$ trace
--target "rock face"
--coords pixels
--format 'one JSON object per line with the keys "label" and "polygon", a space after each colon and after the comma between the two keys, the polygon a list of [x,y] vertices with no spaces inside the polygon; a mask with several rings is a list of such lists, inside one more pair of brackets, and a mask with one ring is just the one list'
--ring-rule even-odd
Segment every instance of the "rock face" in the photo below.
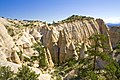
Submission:
{"label": "rock face", "polygon": [[[0,51],[1,53],[0,53],[4,58],[5,62],[7,59],[12,60],[10,58],[12,57],[12,55],[14,55],[14,61],[15,59],[18,60],[15,62],[20,63],[20,61],[17,54],[15,54],[15,52],[13,48],[17,47],[15,45],[14,41],[14,42],[12,37],[8,34],[7,30],[5,27],[2,23],[0,23],[0,49],[1,51]],[[2,57],[1,57],[2,58]],[[16,58],[17,58],[17,59]],[[2,59],[3,60],[3,59]]]}
{"label": "rock face", "polygon": [[[75,49],[75,45],[78,43],[83,44],[83,43],[85,44],[84,47],[89,46],[91,43],[88,38],[92,35],[95,34],[103,34],[107,36],[109,38],[109,32],[108,34],[109,29],[108,28],[103,21],[104,20],[98,19],[96,20],[92,18],[93,19],[78,21],[79,20],[75,21],[66,23],[58,23],[57,25],[53,26],[46,26],[42,27],[41,32],[41,33],[43,36],[42,40],[44,45],[45,46],[49,48],[47,49],[49,49],[52,56],[52,58],[55,63],[59,62],[62,63],[71,58],[73,58],[78,59],[78,55],[79,57],[81,56],[77,54]],[[107,45],[109,46],[111,52],[112,49],[110,40],[109,39]],[[83,50],[81,54],[83,54],[84,50]]]}
{"label": "rock face", "polygon": [[[46,52],[46,56],[48,64],[53,65],[52,61],[55,63],[62,63],[72,58],[77,60],[77,59],[85,56],[83,52],[87,50],[86,46],[89,46],[91,43],[92,42],[88,39],[91,35],[96,34],[103,34],[110,38],[109,35],[109,30],[107,26],[105,25],[104,21],[100,19],[96,19],[88,17],[80,17],[79,20],[73,16],[73,18],[69,18],[66,20],[53,24],[49,26],[45,23],[44,23],[37,21],[32,21],[34,22],[28,21],[24,21],[14,20],[8,19],[8,20],[0,18],[1,21],[0,26],[0,45],[2,46],[1,51],[1,55],[4,57],[6,57],[5,62],[8,57],[9,60],[9,56],[11,58],[13,62],[20,63],[21,63],[19,57],[17,53],[20,52],[22,52],[24,57],[30,58],[32,56],[37,52],[31,47],[38,41],[41,41],[45,48],[47,53]],[[80,55],[78,55],[76,51],[76,47],[75,47],[78,43],[82,46],[81,47]],[[110,39],[108,39],[108,43],[105,44],[108,45],[111,51],[112,49]],[[11,37],[8,33],[12,33]],[[22,28],[18,28],[21,26],[23,26]],[[71,20],[74,19],[76,20]],[[8,29],[8,32],[7,31]],[[12,29],[12,32],[11,31]],[[8,56],[5,56],[6,55]]]}
{"label": "rock face", "polygon": [[113,47],[115,47],[117,42],[120,41],[120,27],[111,27],[109,31],[111,42]]}
{"label": "rock face", "polygon": [[[29,58],[39,53],[31,46],[35,46],[34,45],[38,40],[39,42],[42,36],[39,31],[40,31],[40,27],[44,24],[41,22],[37,21],[33,22],[25,21],[14,20],[8,19],[0,18],[0,55],[3,57],[0,57],[0,61],[8,61],[20,64],[23,63],[23,59],[25,58]],[[54,65],[52,61],[50,53],[47,47],[46,49],[46,53],[45,57],[48,63],[48,67],[49,66],[53,67]],[[26,25],[28,26],[29,24],[29,27],[25,27]],[[33,27],[35,28],[32,28]],[[13,35],[10,35],[11,34]]]}
{"label": "rock face", "polygon": [[[96,19],[89,17],[81,17],[77,18],[74,16],[71,18],[69,18],[67,19],[51,25],[49,25],[40,21],[28,21],[16,20],[0,18],[0,60],[1,62],[0,63],[4,62],[5,60],[6,64],[11,64],[13,66],[18,66],[14,68],[16,70],[20,64],[29,64],[29,62],[27,62],[27,58],[28,60],[32,59],[31,57],[38,55],[39,51],[35,50],[33,47],[35,43],[40,42],[41,42],[45,49],[44,49],[46,53],[43,55],[45,55],[45,59],[48,65],[48,67],[53,67],[55,63],[61,64],[65,62],[70,59],[74,59],[76,60],[80,58],[84,58],[85,56],[85,51],[87,51],[87,45],[88,47],[91,43],[92,44],[90,40],[88,38],[94,34],[103,34],[107,36],[108,37],[108,41],[104,44],[108,45],[110,52],[112,49],[111,42],[113,46],[119,39],[119,30],[116,34],[116,30],[118,29],[113,29],[109,31],[108,27],[107,27],[102,19]],[[45,76],[47,76],[48,80],[50,80],[51,76],[48,74],[43,75],[42,74],[40,78],[42,80],[46,80]],[[76,47],[78,44],[80,45],[80,48],[79,55],[76,51]],[[35,61],[34,60],[33,65],[38,65],[38,61]],[[116,37],[118,39],[115,41]],[[3,64],[0,64],[0,65],[1,66]],[[32,67],[37,67],[35,66],[34,66]],[[110,33],[110,37],[109,35]],[[111,37],[111,41],[110,40]]]}

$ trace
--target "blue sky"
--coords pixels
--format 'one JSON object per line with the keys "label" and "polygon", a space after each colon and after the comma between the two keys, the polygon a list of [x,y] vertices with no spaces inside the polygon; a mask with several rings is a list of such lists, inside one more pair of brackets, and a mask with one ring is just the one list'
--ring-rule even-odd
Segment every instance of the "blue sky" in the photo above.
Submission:
{"label": "blue sky", "polygon": [[100,18],[104,19],[105,22],[111,22],[115,23],[120,22],[120,0],[0,0],[0,16],[1,16],[14,19],[38,19],[43,21],[52,22],[53,20],[56,21],[64,19],[74,14],[80,15],[91,16],[96,18]]}

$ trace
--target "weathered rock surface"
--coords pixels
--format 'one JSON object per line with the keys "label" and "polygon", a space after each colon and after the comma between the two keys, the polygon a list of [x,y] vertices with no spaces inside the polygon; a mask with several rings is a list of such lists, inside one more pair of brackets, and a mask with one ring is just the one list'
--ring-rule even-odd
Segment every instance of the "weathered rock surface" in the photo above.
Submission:
{"label": "weathered rock surface", "polygon": [[[99,19],[89,18],[90,19],[76,20],[75,20],[71,22],[58,22],[57,25],[53,25],[49,26],[45,23],[45,24],[41,22],[34,22],[14,20],[8,20],[8,21],[4,19],[1,24],[1,32],[0,30],[1,38],[0,36],[1,41],[1,45],[5,45],[7,49],[11,50],[12,51],[8,51],[10,55],[8,56],[11,57],[11,53],[13,53],[12,50],[13,52],[12,47],[14,50],[14,52],[13,56],[17,56],[13,58],[13,61],[13,62],[20,63],[20,59],[19,61],[17,54],[15,52],[19,52],[21,51],[25,55],[29,57],[33,56],[36,52],[34,51],[32,47],[34,44],[35,43],[40,40],[45,47],[46,49],[46,57],[49,63],[49,64],[53,65],[52,60],[54,63],[58,63],[58,62],[62,63],[72,58],[77,59],[82,56],[83,58],[84,56],[84,51],[88,50],[87,49],[86,46],[89,46],[91,43],[92,42],[88,39],[91,35],[96,34],[105,34],[109,39],[109,30],[108,28],[103,21],[104,20]],[[3,24],[8,25],[12,24],[13,32],[14,34],[12,38],[8,33],[7,30],[12,27],[7,27],[7,29],[6,28]],[[81,45],[81,51],[80,55],[77,54],[75,48],[76,44],[77,44],[80,43]],[[110,39],[107,40],[109,41],[105,44],[109,46],[110,50],[112,50]],[[18,28],[15,26],[23,26],[23,28]],[[8,53],[6,52],[2,51],[6,54]],[[24,26],[28,26],[29,27],[24,27]],[[33,27],[34,25],[34,29]],[[52,59],[51,57],[52,55]]]}
{"label": "weathered rock surface", "polygon": [[39,76],[39,80],[51,80],[51,75],[47,74],[42,74]]}
{"label": "weathered rock surface", "polygon": [[[43,26],[43,23],[39,21],[25,21],[15,20],[0,18],[0,54],[2,57],[0,58],[0,62],[1,60],[4,61],[8,61],[20,64],[21,63],[23,62],[21,61],[23,58],[24,57],[29,58],[37,54],[39,53],[33,48],[34,45],[38,40],[39,42],[42,36],[39,31],[40,31],[40,27]],[[51,55],[47,47],[46,48],[46,53],[45,57],[48,63],[49,68],[50,66],[53,67],[54,65],[51,58]],[[22,57],[22,59],[19,58]],[[28,27],[25,26],[30,26]],[[19,53],[21,54],[18,54]]]}
{"label": "weathered rock surface", "polygon": [[[52,56],[53,61],[56,63],[59,61],[60,63],[64,62],[69,59],[72,58],[76,58],[77,60],[78,56],[76,53],[75,48],[75,44],[80,43],[85,43],[86,45],[84,46],[89,46],[91,43],[88,38],[92,35],[95,34],[103,34],[107,36],[109,38],[109,32],[108,34],[109,29],[108,28],[103,21],[104,20],[98,19],[96,20],[92,18],[93,19],[78,21],[79,20],[67,23],[58,23],[58,25],[52,26],[46,26],[42,27],[41,32],[41,33],[43,36],[42,40],[44,45],[45,46],[49,48],[47,49],[49,49]],[[108,39],[107,45],[108,45],[111,52],[112,49],[110,39]],[[83,52],[85,51],[80,51]]]}
{"label": "weathered rock surface", "polygon": [[[4,58],[5,62],[7,60],[5,59],[10,59],[11,61],[10,57],[11,59],[12,55],[14,55],[14,58],[17,60],[19,60],[15,62],[19,63],[20,61],[17,56],[17,53],[15,56],[14,53],[15,54],[14,50],[12,49],[16,47],[12,37],[8,34],[7,30],[4,25],[0,22],[0,48],[1,52],[0,50],[1,54],[4,54],[2,55]],[[3,56],[3,55],[4,55],[5,56]],[[16,59],[16,58],[17,58],[18,59]]]}
{"label": "weathered rock surface", "polygon": [[111,27],[109,31],[110,37],[111,42],[113,47],[115,47],[117,42],[120,41],[120,27]]}
{"label": "weathered rock surface", "polygon": [[[41,41],[41,42],[44,46],[45,50],[45,60],[47,61],[48,67],[53,67],[54,65],[54,63],[63,63],[70,59],[75,59],[84,58],[85,56],[85,51],[87,51],[87,45],[88,47],[91,43],[92,44],[90,40],[88,38],[94,34],[103,34],[107,36],[108,38],[107,44],[106,42],[105,44],[109,46],[109,51],[112,51],[111,41],[114,46],[118,40],[119,42],[119,32],[120,30],[116,29],[109,29],[106,25],[102,19],[87,18],[79,20],[75,20],[71,21],[63,22],[62,21],[55,24],[49,25],[46,23],[45,23],[38,21],[28,21],[16,20],[0,18],[0,62],[0,66],[8,66],[12,67],[17,73],[17,70],[20,65],[20,64],[25,63],[27,64],[27,62],[23,61],[23,57],[29,59],[31,59],[32,56],[38,55],[38,51],[36,51],[33,47],[35,43]],[[49,80],[51,79],[51,75],[47,74],[41,74],[39,78],[41,80]],[[80,44],[80,52],[81,53],[77,54],[76,49],[76,45],[79,44]],[[73,76],[74,72],[74,71],[70,73],[72,75],[68,75],[68,77],[69,79],[69,76]],[[36,60],[36,64],[32,64],[34,65],[38,65],[38,63]]]}

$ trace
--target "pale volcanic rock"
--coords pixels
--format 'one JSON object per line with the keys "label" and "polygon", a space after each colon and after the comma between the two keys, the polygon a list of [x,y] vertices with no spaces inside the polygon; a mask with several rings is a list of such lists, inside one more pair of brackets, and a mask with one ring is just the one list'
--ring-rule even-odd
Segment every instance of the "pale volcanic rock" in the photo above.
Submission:
{"label": "pale volcanic rock", "polygon": [[[45,58],[45,60],[48,66],[46,67],[50,68],[54,67],[54,65],[61,63],[61,64],[65,62],[70,59],[74,59],[77,60],[86,57],[85,52],[86,50],[87,52],[87,47],[88,47],[93,43],[88,38],[94,34],[103,34],[107,36],[108,38],[107,43],[105,43],[108,47],[109,51],[112,51],[112,47],[113,44],[114,45],[120,40],[119,37],[119,32],[120,30],[114,29],[109,31],[109,29],[106,25],[102,19],[86,18],[79,19],[75,20],[71,19],[67,21],[68,20],[64,20],[67,22],[62,21],[54,24],[48,25],[45,21],[44,23],[39,21],[19,20],[14,20],[10,19],[0,18],[0,62],[0,66],[10,66],[16,73],[19,67],[25,62],[25,64],[29,63],[24,61],[19,58],[21,53],[22,55],[22,57],[26,58],[31,59],[32,56],[39,55],[39,51],[35,50],[33,46],[34,46],[35,43],[39,42],[43,45],[45,53],[44,52]],[[38,68],[34,71],[41,74],[39,77],[40,80],[51,80],[51,75],[46,73],[44,75]],[[97,60],[99,61],[97,65],[99,67],[103,67],[105,63],[103,61]],[[67,74],[68,78],[74,76],[75,72],[73,69],[68,76]],[[77,55],[76,49],[76,45],[79,44],[80,44],[80,50],[78,54]],[[39,61],[34,61],[33,66],[34,67],[39,67],[38,62]],[[12,35],[8,34],[10,33],[14,34]],[[112,43],[112,45],[111,46],[111,41]]]}
{"label": "pale volcanic rock", "polygon": [[[94,34],[103,34],[107,36],[108,38],[108,42],[106,43],[110,49],[110,51],[112,50],[111,41],[110,43],[109,35],[108,31],[109,31],[108,27],[107,27],[103,21],[104,20],[99,19],[95,20],[96,19],[89,19],[91,20],[76,21],[65,23],[58,23],[58,25],[52,26],[47,26],[46,24],[46,26],[42,28],[41,32],[43,36],[42,40],[44,45],[44,46],[48,47],[48,48],[50,51],[52,58],[55,63],[59,61],[61,62],[59,63],[65,62],[66,58],[68,59],[73,57],[73,55],[79,56],[74,52],[71,52],[70,49],[71,47],[68,45],[72,44],[74,44],[70,46],[72,46],[78,43],[83,43],[87,44],[83,47],[89,46],[91,43],[91,42],[88,38]],[[71,49],[74,51],[75,51],[75,48]],[[72,55],[70,56],[68,58],[68,55]],[[85,51],[81,51],[82,53]],[[58,60],[59,59],[61,60]]]}
{"label": "pale volcanic rock", "polygon": [[[0,48],[2,53],[3,51],[4,55],[3,57],[5,58],[6,55],[6,59],[9,58],[9,60],[12,56],[12,53],[14,52],[13,49],[15,46],[15,44],[12,38],[8,33],[7,30],[4,25],[0,23],[0,35],[1,43],[1,47]],[[14,56],[14,60],[19,60],[14,62],[20,63],[18,55],[16,54],[17,55],[13,55]]]}
{"label": "pale volcanic rock", "polygon": [[14,45],[14,43],[11,36],[8,34],[7,30],[4,25],[0,23],[0,36],[3,40],[4,42],[4,46],[8,48],[9,49],[11,49]]}

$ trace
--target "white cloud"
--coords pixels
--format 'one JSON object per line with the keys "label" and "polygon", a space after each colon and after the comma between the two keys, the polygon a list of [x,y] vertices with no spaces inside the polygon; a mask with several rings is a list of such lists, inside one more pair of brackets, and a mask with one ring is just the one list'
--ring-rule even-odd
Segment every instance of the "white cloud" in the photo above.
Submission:
{"label": "white cloud", "polygon": [[107,23],[120,23],[120,17],[112,17],[110,18],[101,18]]}

